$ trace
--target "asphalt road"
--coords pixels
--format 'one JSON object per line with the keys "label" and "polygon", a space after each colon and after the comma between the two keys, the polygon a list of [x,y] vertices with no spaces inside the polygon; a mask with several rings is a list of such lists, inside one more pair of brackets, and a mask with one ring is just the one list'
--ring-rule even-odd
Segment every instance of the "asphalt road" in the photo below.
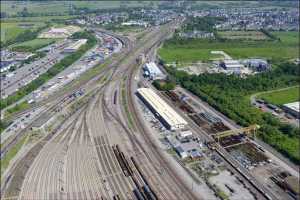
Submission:
{"label": "asphalt road", "polygon": [[29,83],[36,78],[47,71],[49,69],[56,63],[58,62],[66,56],[66,54],[62,54],[63,48],[64,46],[68,45],[72,41],[68,40],[64,40],[57,43],[60,46],[54,48],[49,52],[48,52],[46,56],[33,62],[29,64],[24,64],[24,66],[11,73],[8,73],[12,75],[7,75],[5,78],[1,77],[1,98],[3,98],[10,95],[14,93],[20,88]]}

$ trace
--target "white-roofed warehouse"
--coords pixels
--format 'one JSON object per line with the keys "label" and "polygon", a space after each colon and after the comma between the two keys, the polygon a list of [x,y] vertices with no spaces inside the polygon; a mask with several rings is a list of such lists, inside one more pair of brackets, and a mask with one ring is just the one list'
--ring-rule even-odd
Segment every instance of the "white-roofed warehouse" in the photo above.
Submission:
{"label": "white-roofed warehouse", "polygon": [[286,104],[283,105],[283,109],[287,112],[294,116],[298,118],[300,118],[300,111],[299,107],[300,103],[299,101],[295,102]]}
{"label": "white-roofed warehouse", "polygon": [[83,45],[87,42],[87,39],[80,39],[76,41],[64,49],[64,52],[69,53],[75,52],[76,51]]}
{"label": "white-roofed warehouse", "polygon": [[151,77],[149,78],[154,80],[157,79],[164,79],[165,77],[165,76],[159,68],[154,62],[149,62],[151,63],[146,63],[143,68],[144,72],[145,77],[146,76],[147,76]]}
{"label": "white-roofed warehouse", "polygon": [[177,112],[173,109],[150,88],[141,88],[137,89],[138,93],[139,98],[148,106],[148,107],[155,115],[164,125],[166,128],[172,130],[184,128],[187,123]]}

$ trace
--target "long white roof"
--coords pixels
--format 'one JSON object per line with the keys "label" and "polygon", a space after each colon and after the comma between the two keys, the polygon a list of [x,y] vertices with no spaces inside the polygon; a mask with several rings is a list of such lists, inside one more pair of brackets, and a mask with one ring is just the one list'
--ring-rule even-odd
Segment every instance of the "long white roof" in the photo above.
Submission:
{"label": "long white roof", "polygon": [[283,105],[297,112],[300,112],[299,107],[300,102],[299,101],[295,102],[286,104]]}
{"label": "long white roof", "polygon": [[72,49],[76,50],[80,48],[80,46],[84,45],[87,41],[87,39],[81,39],[77,40],[77,41],[73,43],[69,46],[66,48],[64,49],[69,49],[74,50]]}
{"label": "long white roof", "polygon": [[158,67],[154,62],[149,62],[151,63],[146,63],[145,66],[146,68],[149,72],[151,74],[161,75],[162,73],[160,69]]}
{"label": "long white roof", "polygon": [[161,117],[163,117],[170,126],[175,127],[179,125],[185,125],[188,123],[173,109],[150,88],[140,88],[136,90],[138,91],[138,93],[143,96],[143,97],[156,111]]}

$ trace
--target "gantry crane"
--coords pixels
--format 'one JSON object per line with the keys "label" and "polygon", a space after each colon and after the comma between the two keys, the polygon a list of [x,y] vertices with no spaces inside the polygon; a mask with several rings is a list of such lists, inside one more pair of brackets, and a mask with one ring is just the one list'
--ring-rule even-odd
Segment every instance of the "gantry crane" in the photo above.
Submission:
{"label": "gantry crane", "polygon": [[245,127],[238,129],[234,129],[221,132],[214,134],[213,137],[218,143],[220,139],[220,138],[227,137],[232,135],[236,135],[245,134],[251,136],[253,138],[255,138],[255,135],[257,131],[260,127],[259,125],[255,124],[247,127]]}

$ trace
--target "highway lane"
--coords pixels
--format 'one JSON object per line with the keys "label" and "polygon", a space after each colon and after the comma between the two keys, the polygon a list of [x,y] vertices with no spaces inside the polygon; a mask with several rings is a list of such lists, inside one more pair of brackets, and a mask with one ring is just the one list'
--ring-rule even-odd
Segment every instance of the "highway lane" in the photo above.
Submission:
{"label": "highway lane", "polygon": [[57,47],[55,47],[49,52],[48,52],[46,56],[33,62],[29,64],[25,64],[24,66],[9,74],[11,74],[11,76],[8,75],[6,78],[1,77],[1,98],[3,98],[14,93],[20,88],[32,81],[52,67],[54,64],[58,62],[66,56],[66,54],[62,54],[63,48],[72,42],[71,40],[66,40],[58,42],[57,43]]}

